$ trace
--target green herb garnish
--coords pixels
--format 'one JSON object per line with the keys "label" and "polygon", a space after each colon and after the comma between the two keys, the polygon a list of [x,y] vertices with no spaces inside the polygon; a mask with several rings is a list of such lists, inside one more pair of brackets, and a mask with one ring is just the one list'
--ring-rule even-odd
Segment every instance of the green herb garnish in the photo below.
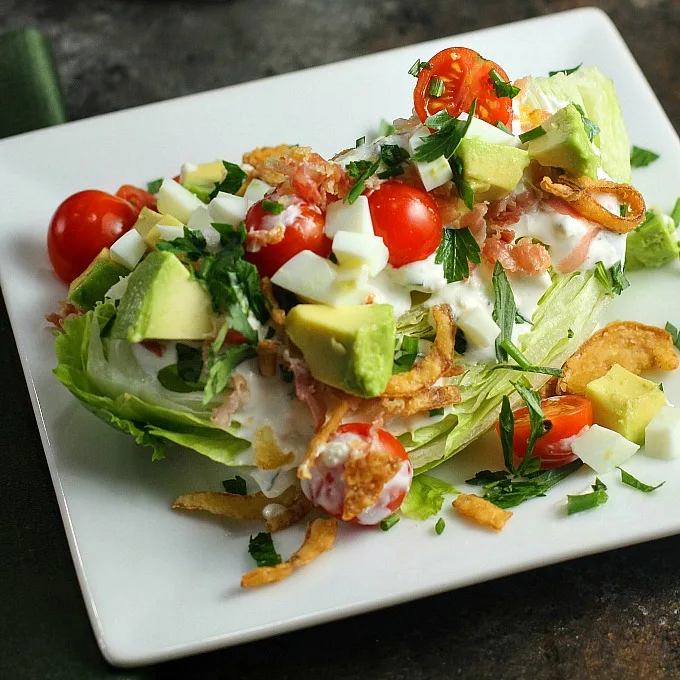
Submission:
{"label": "green herb garnish", "polygon": [[400,521],[400,517],[395,513],[382,520],[379,524],[379,526],[382,531],[387,531],[391,529],[394,525]]}
{"label": "green herb garnish", "polygon": [[492,370],[502,369],[515,370],[530,373],[546,374],[552,376],[561,377],[563,374],[562,369],[549,367],[532,365],[526,358],[515,344],[507,337],[499,343],[500,349],[507,353],[508,356],[515,361],[517,365],[505,363],[493,365]]}
{"label": "green herb garnish", "polygon": [[514,464],[513,454],[514,440],[514,417],[508,396],[504,394],[499,417],[499,432],[506,469],[513,474],[516,472]]}
{"label": "green herb garnish", "polygon": [[248,551],[255,561],[258,567],[275,566],[282,562],[281,556],[277,553],[270,533],[264,532],[260,532],[255,537],[251,536],[249,542]]}
{"label": "green herb garnish", "polygon": [[523,459],[517,469],[518,475],[522,475],[526,470],[529,463],[532,457],[535,445],[537,440],[549,432],[552,427],[552,423],[546,419],[541,406],[541,399],[538,393],[520,382],[516,382],[510,381],[522,398],[528,410],[530,425],[530,433],[527,443],[527,449]]}
{"label": "green herb garnish", "polygon": [[442,264],[445,277],[448,283],[462,280],[470,276],[469,263],[481,264],[481,253],[479,245],[472,234],[469,228],[456,229],[444,228],[442,232],[442,240],[436,251],[435,264]]}
{"label": "green herb garnish", "polygon": [[433,76],[430,80],[428,86],[428,95],[432,97],[438,98],[444,93],[445,89],[445,85],[443,80],[437,76]]}
{"label": "green herb garnish", "polygon": [[649,165],[660,157],[660,155],[653,151],[636,146],[633,146],[630,155],[630,163],[633,168],[645,167]]}
{"label": "green herb garnish", "polygon": [[459,195],[468,209],[471,210],[474,208],[474,202],[475,198],[473,190],[464,178],[462,159],[455,155],[448,160],[453,174],[453,181],[457,189]]}
{"label": "green herb garnish", "polygon": [[680,227],[680,196],[676,202],[674,207],[670,215],[674,222],[676,228]]}
{"label": "green herb garnish", "polygon": [[520,91],[521,89],[504,80],[503,79],[496,69],[492,68],[489,72],[489,79],[494,88],[495,92],[498,97],[514,98]]}
{"label": "green herb garnish", "polygon": [[366,141],[366,137],[362,135],[362,137],[356,139],[355,142],[355,148],[365,145]]}
{"label": "green herb garnish", "polygon": [[445,518],[440,517],[437,521],[434,528],[437,535],[441,535],[445,529],[446,523],[444,519]]}
{"label": "green herb garnish", "polygon": [[222,483],[225,492],[230,493],[236,495],[247,495],[247,489],[246,480],[239,476],[235,476],[233,479],[223,480]]}
{"label": "green herb garnish", "polygon": [[383,137],[391,135],[395,133],[397,129],[393,125],[383,118],[380,121],[378,127],[378,137]]}
{"label": "green herb garnish", "polygon": [[247,173],[239,166],[233,163],[223,160],[222,162],[227,174],[221,183],[217,184],[208,197],[210,199],[214,198],[221,192],[232,194],[236,195],[247,178]]}
{"label": "green herb garnish", "polygon": [[[365,188],[365,183],[368,178],[375,174],[381,162],[380,157],[373,162],[365,161],[354,161],[349,163],[348,172],[356,181],[352,187],[344,200],[352,205],[363,192]],[[362,169],[359,175],[359,168]]]}
{"label": "green herb garnish", "polygon": [[465,483],[474,486],[483,486],[502,480],[507,479],[508,474],[508,470],[493,471],[487,470],[483,470],[475,474],[473,478],[464,481]]}
{"label": "green herb garnish", "polygon": [[599,134],[600,130],[599,126],[586,116],[584,109],[579,105],[572,102],[574,106],[580,114],[582,119],[584,128],[588,137],[589,141],[593,141],[595,137]]}
{"label": "green herb garnish", "polygon": [[569,75],[577,71],[581,68],[582,64],[582,63],[575,67],[566,69],[562,69],[553,71],[549,71],[549,76],[551,77],[560,73],[564,73],[565,75]]}
{"label": "green herb garnish", "polygon": [[546,130],[540,125],[532,129],[519,135],[519,139],[521,143],[525,143],[532,140],[540,137],[546,134]]}
{"label": "green herb garnish", "polygon": [[592,486],[593,491],[589,493],[578,495],[567,495],[567,513],[570,515],[597,507],[605,503],[608,499],[608,495],[606,492],[607,486],[597,477],[595,482]]}
{"label": "green herb garnish", "polygon": [[654,491],[665,484],[665,481],[662,482],[654,486],[649,485],[640,481],[620,467],[618,467],[621,473],[621,481],[626,484],[642,492],[647,493]]}
{"label": "green herb garnish", "polygon": [[603,286],[610,297],[621,294],[630,284],[626,277],[621,262],[616,262],[608,271],[600,260],[595,267],[595,277]]}
{"label": "green herb garnish", "polygon": [[403,163],[409,159],[410,155],[408,151],[399,145],[385,144],[380,147],[380,160],[386,169],[376,175],[380,178],[383,179],[400,175],[404,173]]}
{"label": "green herb garnish", "polygon": [[444,414],[444,409],[445,408],[442,407],[438,408],[429,410],[429,417],[443,416]]}
{"label": "green herb garnish", "polygon": [[422,69],[432,70],[433,67],[431,63],[426,61],[422,61],[419,59],[417,59],[412,66],[408,71],[409,74],[417,78],[420,72]]}
{"label": "green herb garnish", "polygon": [[504,124],[500,121],[495,122],[495,127],[510,135],[513,135],[512,131]]}
{"label": "green herb garnish", "polygon": [[157,194],[164,180],[163,178],[160,178],[147,183],[147,191],[152,194]]}
{"label": "green herb garnish", "polygon": [[511,339],[517,312],[516,304],[513,292],[503,268],[501,264],[497,261],[494,267],[492,279],[494,291],[494,308],[492,313],[492,317],[500,329],[500,333],[495,342],[497,360],[504,363],[508,358],[508,354],[506,350],[502,348],[501,343],[507,339]]}
{"label": "green herb garnish", "polygon": [[264,211],[271,214],[278,215],[282,213],[284,209],[284,207],[281,203],[267,199],[262,199],[261,206]]}
{"label": "green herb garnish", "polygon": [[671,334],[673,343],[680,350],[680,330],[670,322],[666,322],[665,326],[665,330]]}
{"label": "green herb garnish", "polygon": [[452,157],[468,130],[476,109],[477,99],[472,102],[466,121],[461,121],[449,115],[447,111],[443,110],[426,119],[425,125],[437,131],[422,138],[422,144],[415,150],[413,158],[418,162],[431,162],[441,157],[448,159]]}

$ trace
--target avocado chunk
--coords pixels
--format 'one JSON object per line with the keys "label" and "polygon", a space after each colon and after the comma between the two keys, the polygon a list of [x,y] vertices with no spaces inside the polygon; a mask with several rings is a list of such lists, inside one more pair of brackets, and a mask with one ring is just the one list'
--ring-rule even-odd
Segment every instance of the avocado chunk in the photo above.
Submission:
{"label": "avocado chunk", "polygon": [[312,304],[298,304],[286,316],[286,329],[290,338],[300,348],[314,378],[324,383],[360,397],[374,397],[383,393],[391,376],[395,343],[396,323],[393,306],[384,304],[357,305],[340,307]]}
{"label": "avocado chunk", "polygon": [[473,190],[475,195],[475,201],[493,201],[502,198],[515,189],[530,161],[528,153],[524,150],[502,144],[491,143],[479,138],[469,138],[465,137],[461,142],[457,152],[462,162],[463,168],[463,178]]}
{"label": "avocado chunk", "polygon": [[215,161],[213,162],[195,165],[191,164],[185,164],[182,169],[181,178],[181,182],[184,187],[196,195],[203,203],[208,203],[216,184],[221,183],[224,179],[226,175],[226,170],[222,161]]}
{"label": "avocado chunk", "polygon": [[175,226],[184,227],[183,223],[171,215],[158,213],[145,207],[140,212],[134,227],[143,239],[148,248],[154,248],[161,239],[162,235],[160,228],[162,226]]}
{"label": "avocado chunk", "polygon": [[632,373],[618,364],[614,364],[607,374],[589,383],[586,388],[586,397],[590,399],[593,405],[594,423],[617,432],[630,441],[643,445],[645,437],[645,428],[666,403],[664,394],[655,383]]}
{"label": "avocado chunk", "polygon": [[127,288],[120,302],[111,333],[111,338],[139,342],[149,339],[168,340],[202,340],[211,336],[214,330],[210,296],[198,281],[192,279],[189,272],[175,255],[166,251],[154,251],[143,260],[130,275]]}
{"label": "avocado chunk", "polygon": [[585,129],[582,116],[574,104],[569,104],[541,123],[546,133],[527,142],[527,150],[530,158],[543,166],[561,168],[569,175],[579,177],[584,175],[592,179],[597,179],[597,170],[600,164],[599,156],[589,139]]}
{"label": "avocado chunk", "polygon": [[672,218],[657,208],[653,208],[647,214],[647,219],[633,231],[628,234],[626,242],[626,269],[630,270],[659,267],[678,258],[680,251],[679,245],[675,231],[676,227]]}
{"label": "avocado chunk", "polygon": [[103,301],[107,291],[123,277],[129,274],[129,269],[111,260],[109,248],[104,248],[82,274],[72,281],[70,285],[68,298],[72,304],[83,310],[93,309],[98,302]]}

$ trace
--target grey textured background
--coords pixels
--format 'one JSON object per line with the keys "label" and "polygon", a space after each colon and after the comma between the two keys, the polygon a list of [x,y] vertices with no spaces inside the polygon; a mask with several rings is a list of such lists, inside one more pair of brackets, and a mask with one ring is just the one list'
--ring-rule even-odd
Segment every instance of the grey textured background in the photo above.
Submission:
{"label": "grey textured background", "polygon": [[[110,669],[100,656],[86,617],[4,308],[0,315],[0,374],[3,378],[2,471],[0,475],[0,678],[240,678],[374,680],[467,678],[482,679],[615,679],[680,678],[680,538],[673,538],[554,566],[270,640],[163,665],[129,671]],[[580,6],[579,0],[483,2],[479,0],[335,0],[228,0],[213,2],[119,0],[101,1],[0,0],[0,31],[36,25],[52,39],[70,116],[74,119],[523,18]],[[680,130],[680,0],[609,0],[596,4],[608,12],[630,46],[674,124]]]}

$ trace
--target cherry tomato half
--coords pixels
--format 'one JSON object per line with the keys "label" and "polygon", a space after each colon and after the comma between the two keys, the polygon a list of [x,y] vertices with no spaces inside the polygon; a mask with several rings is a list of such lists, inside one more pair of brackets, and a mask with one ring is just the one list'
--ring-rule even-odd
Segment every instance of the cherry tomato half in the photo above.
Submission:
{"label": "cherry tomato half", "polygon": [[[583,396],[570,394],[543,399],[540,403],[546,418],[553,426],[545,435],[537,440],[532,457],[541,457],[541,467],[545,469],[560,466],[571,462],[575,457],[572,451],[570,439],[576,435],[585,427],[593,425],[593,410],[591,401]],[[519,464],[526,453],[531,427],[527,408],[521,408],[514,412],[515,431],[514,429],[513,450],[515,463]]]}
{"label": "cherry tomato half", "polygon": [[69,283],[85,270],[103,248],[110,246],[136,223],[138,211],[127,201],[102,191],[94,190],[86,190],[75,194],[66,199],[56,210],[49,225],[47,243],[50,260],[56,274],[64,283]]}
{"label": "cherry tomato half", "polygon": [[396,268],[409,263],[425,259],[437,249],[442,237],[442,220],[436,201],[423,190],[397,181],[386,181],[368,196],[369,206],[375,235],[382,237],[389,252],[389,263]]}
{"label": "cherry tomato half", "polygon": [[[280,214],[276,215],[265,211],[260,201],[251,206],[246,216],[246,229],[254,238],[259,233],[263,234],[281,224],[285,227],[283,239],[275,243],[265,243],[256,250],[257,238],[247,240],[245,258],[256,266],[261,276],[271,277],[282,265],[303,250],[309,250],[323,257],[328,257],[331,249],[331,241],[324,233],[325,218],[317,209],[305,201],[295,198]],[[271,201],[276,201],[277,197],[273,195],[266,198]]]}
{"label": "cherry tomato half", "polygon": [[145,207],[155,211],[157,206],[156,198],[150,193],[144,190],[131,185],[122,185],[115,194],[117,196],[129,202],[136,209],[138,213]]}
{"label": "cherry tomato half", "polygon": [[[353,523],[365,525],[375,525],[396,511],[401,505],[409,490],[412,479],[413,469],[404,448],[396,438],[385,430],[379,429],[376,432],[379,449],[404,462],[397,473],[383,485],[381,494],[375,503],[362,511],[358,516],[351,519]],[[312,479],[302,481],[303,492],[314,504],[338,519],[342,518],[345,498],[344,461],[340,460],[334,465],[317,459],[311,469]],[[340,426],[326,444],[332,444],[334,440],[349,434],[371,441],[376,441],[371,435],[371,426],[366,423],[349,423]]]}
{"label": "cherry tomato half", "polygon": [[[508,78],[504,70],[495,62],[485,59],[471,49],[459,47],[442,50],[429,60],[433,69],[421,69],[414,92],[414,103],[417,114],[423,123],[427,117],[445,109],[452,116],[457,118],[462,112],[469,112],[473,99],[478,99],[475,116],[495,126],[498,121],[508,126],[512,118],[512,100],[507,97],[498,97],[488,74],[493,68],[506,83]],[[429,93],[431,79],[436,76],[444,83],[444,92],[437,98]]]}

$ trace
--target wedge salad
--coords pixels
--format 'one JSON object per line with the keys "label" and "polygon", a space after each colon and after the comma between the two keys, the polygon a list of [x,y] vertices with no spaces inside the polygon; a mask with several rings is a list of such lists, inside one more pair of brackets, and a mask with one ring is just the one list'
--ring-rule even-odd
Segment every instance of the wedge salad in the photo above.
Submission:
{"label": "wedge salad", "polygon": [[[510,515],[507,508],[544,492],[585,462],[598,472],[624,461],[643,443],[647,426],[667,456],[676,455],[669,432],[680,422],[658,388],[638,375],[647,368],[676,369],[678,333],[634,324],[594,332],[609,300],[629,287],[623,267],[656,266],[678,256],[676,222],[660,209],[649,210],[631,183],[630,145],[613,83],[594,65],[511,81],[499,65],[466,48],[456,46],[414,64],[403,77],[415,77],[413,103],[404,102],[405,117],[382,125],[377,139],[361,138],[329,160],[305,146],[283,144],[251,150],[240,161],[185,162],[179,174],[149,183],[148,192],[125,184],[115,195],[89,189],[70,197],[57,209],[49,228],[48,249],[56,274],[71,287],[61,309],[48,317],[56,326],[57,378],[95,415],[153,450],[153,459],[162,459],[167,443],[183,446],[226,466],[224,489],[180,496],[174,507],[262,521],[273,532],[302,520],[314,507],[335,519],[311,522],[303,547],[283,563],[266,532],[250,540],[258,570],[243,578],[246,586],[282,579],[332,545],[337,520],[389,529],[402,514],[421,519],[437,513],[451,487],[428,473],[496,424],[504,448],[506,470],[480,473],[473,482],[484,488],[484,496],[460,495],[453,504],[460,513],[499,530]],[[603,484],[592,493],[603,503]]]}

